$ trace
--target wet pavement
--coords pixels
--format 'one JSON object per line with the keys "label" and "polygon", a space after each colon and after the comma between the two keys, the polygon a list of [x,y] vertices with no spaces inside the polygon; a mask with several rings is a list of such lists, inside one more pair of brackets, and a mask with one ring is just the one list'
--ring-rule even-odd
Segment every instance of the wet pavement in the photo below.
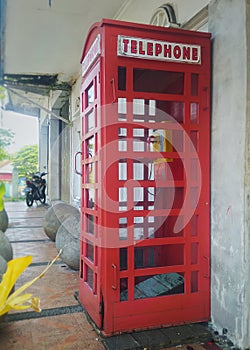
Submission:
{"label": "wet pavement", "polygon": [[[40,314],[29,310],[21,311],[11,311],[0,325],[0,350],[61,350],[65,349],[70,350],[84,349],[95,350],[102,350],[104,347],[95,331],[88,321],[74,294],[78,291],[78,272],[71,269],[59,259],[48,271],[45,276],[30,287],[28,291],[40,298],[42,311]],[[44,215],[48,207],[34,204],[32,208],[28,208],[24,202],[6,202],[5,207],[9,217],[9,226],[5,233],[12,245],[14,258],[28,255],[32,255],[33,259],[31,264],[20,277],[15,286],[16,289],[25,282],[29,281],[43,271],[46,266],[57,254],[55,243],[50,240],[45,234],[42,226]]]}
{"label": "wet pavement", "polygon": [[[71,269],[59,259],[49,270],[44,277],[31,286],[28,291],[40,298],[42,311],[38,313],[29,310],[19,311],[11,311],[0,323],[0,350],[93,350],[107,349],[112,350],[128,350],[132,349],[153,350],[174,348],[192,350],[214,350],[219,349],[206,325],[189,325],[142,332],[136,332],[129,334],[123,334],[104,339],[97,331],[85,313],[77,298],[78,288],[78,272]],[[32,255],[33,259],[31,264],[24,272],[18,280],[15,286],[16,289],[24,283],[37,276],[57,254],[56,245],[45,234],[43,228],[43,219],[48,206],[35,205],[29,209],[24,202],[6,202],[5,207],[9,217],[9,226],[5,233],[12,245],[14,258],[28,255]]]}

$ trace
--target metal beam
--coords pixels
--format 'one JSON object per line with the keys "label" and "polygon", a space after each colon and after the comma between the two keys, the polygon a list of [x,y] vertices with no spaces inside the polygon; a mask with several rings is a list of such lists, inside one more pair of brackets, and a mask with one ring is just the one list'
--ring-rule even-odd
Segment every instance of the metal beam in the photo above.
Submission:
{"label": "metal beam", "polygon": [[43,110],[47,113],[55,118],[56,118],[63,121],[64,122],[69,125],[70,123],[70,121],[60,116],[59,116],[50,110],[36,102],[25,96],[8,87],[9,86],[5,86],[6,89],[10,92],[17,95],[18,96],[27,101],[31,104],[32,104],[38,107]]}
{"label": "metal beam", "polygon": [[181,27],[182,29],[193,30],[197,31],[198,30],[204,25],[208,22],[208,5],[203,8],[190,19],[187,22],[183,23]]}
{"label": "metal beam", "polygon": [[26,92],[31,92],[36,93],[40,95],[48,95],[51,90],[56,91],[54,90],[67,91],[71,91],[71,85],[66,82],[58,81],[58,74],[11,74],[5,72],[3,79],[5,84],[10,87],[14,89],[22,90]]}

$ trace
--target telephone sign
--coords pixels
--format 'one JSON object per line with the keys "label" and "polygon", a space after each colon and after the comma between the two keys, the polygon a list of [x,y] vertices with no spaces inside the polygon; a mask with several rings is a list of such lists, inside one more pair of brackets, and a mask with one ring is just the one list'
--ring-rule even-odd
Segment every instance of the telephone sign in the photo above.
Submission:
{"label": "telephone sign", "polygon": [[119,36],[118,37],[118,56],[128,56],[137,58],[170,61],[182,62],[196,64],[201,64],[201,47],[198,45],[192,45],[179,43],[160,41],[130,37]]}

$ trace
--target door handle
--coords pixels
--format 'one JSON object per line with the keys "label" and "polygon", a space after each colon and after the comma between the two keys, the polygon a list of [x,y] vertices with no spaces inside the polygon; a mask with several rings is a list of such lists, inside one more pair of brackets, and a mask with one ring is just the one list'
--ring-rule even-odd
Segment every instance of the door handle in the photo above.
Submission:
{"label": "door handle", "polygon": [[82,153],[83,152],[79,151],[75,153],[74,158],[74,169],[75,173],[81,176],[82,176],[82,172],[81,172],[77,170],[77,156],[78,158],[79,154],[82,155]]}
{"label": "door handle", "polygon": [[116,101],[116,93],[115,80],[113,77],[110,82],[111,82],[113,95],[113,99],[112,103],[115,103]]}
{"label": "door handle", "polygon": [[114,264],[112,264],[113,274],[113,279],[112,288],[113,290],[117,290],[117,282],[118,278],[117,273],[117,266]]}

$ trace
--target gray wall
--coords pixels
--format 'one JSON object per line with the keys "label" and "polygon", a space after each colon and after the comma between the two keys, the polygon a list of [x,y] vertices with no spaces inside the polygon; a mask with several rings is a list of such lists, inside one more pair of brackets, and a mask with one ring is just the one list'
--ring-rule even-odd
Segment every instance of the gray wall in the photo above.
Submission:
{"label": "gray wall", "polygon": [[63,122],[63,128],[60,136],[61,144],[61,150],[60,154],[61,160],[61,173],[60,171],[61,177],[61,200],[68,203],[70,202],[70,188],[71,190],[70,181],[70,175],[71,153],[71,149],[70,132],[71,126],[66,126]]}
{"label": "gray wall", "polygon": [[246,160],[245,183],[245,249],[244,260],[246,265],[245,272],[246,276],[245,297],[245,301],[243,313],[244,329],[246,335],[244,344],[245,348],[250,346],[250,79],[249,75],[250,59],[250,1],[247,1],[246,3],[247,23],[246,21],[247,37],[247,95],[246,121]]}
{"label": "gray wall", "polygon": [[61,199],[60,186],[61,181],[60,166],[60,133],[59,126],[60,120],[51,117],[49,127],[49,161],[48,168],[49,166],[48,173],[48,194],[50,201],[53,201]]}
{"label": "gray wall", "polygon": [[48,130],[47,119],[44,124],[41,125],[40,123],[39,128],[39,169],[42,173],[42,171],[47,172],[48,170],[48,154],[47,156],[48,150]]}
{"label": "gray wall", "polygon": [[245,150],[246,132],[247,59],[246,52],[246,0],[215,0],[210,2],[209,9],[209,31],[213,34],[212,110],[212,136],[211,163],[212,167],[211,180],[211,249],[212,267],[211,294],[212,316],[213,323],[219,328],[227,328],[229,337],[240,347],[245,348],[250,346],[249,335],[247,331],[247,319],[249,315],[246,296],[249,291],[248,263],[249,249],[245,244],[245,195],[246,189],[245,178],[246,154]]}

